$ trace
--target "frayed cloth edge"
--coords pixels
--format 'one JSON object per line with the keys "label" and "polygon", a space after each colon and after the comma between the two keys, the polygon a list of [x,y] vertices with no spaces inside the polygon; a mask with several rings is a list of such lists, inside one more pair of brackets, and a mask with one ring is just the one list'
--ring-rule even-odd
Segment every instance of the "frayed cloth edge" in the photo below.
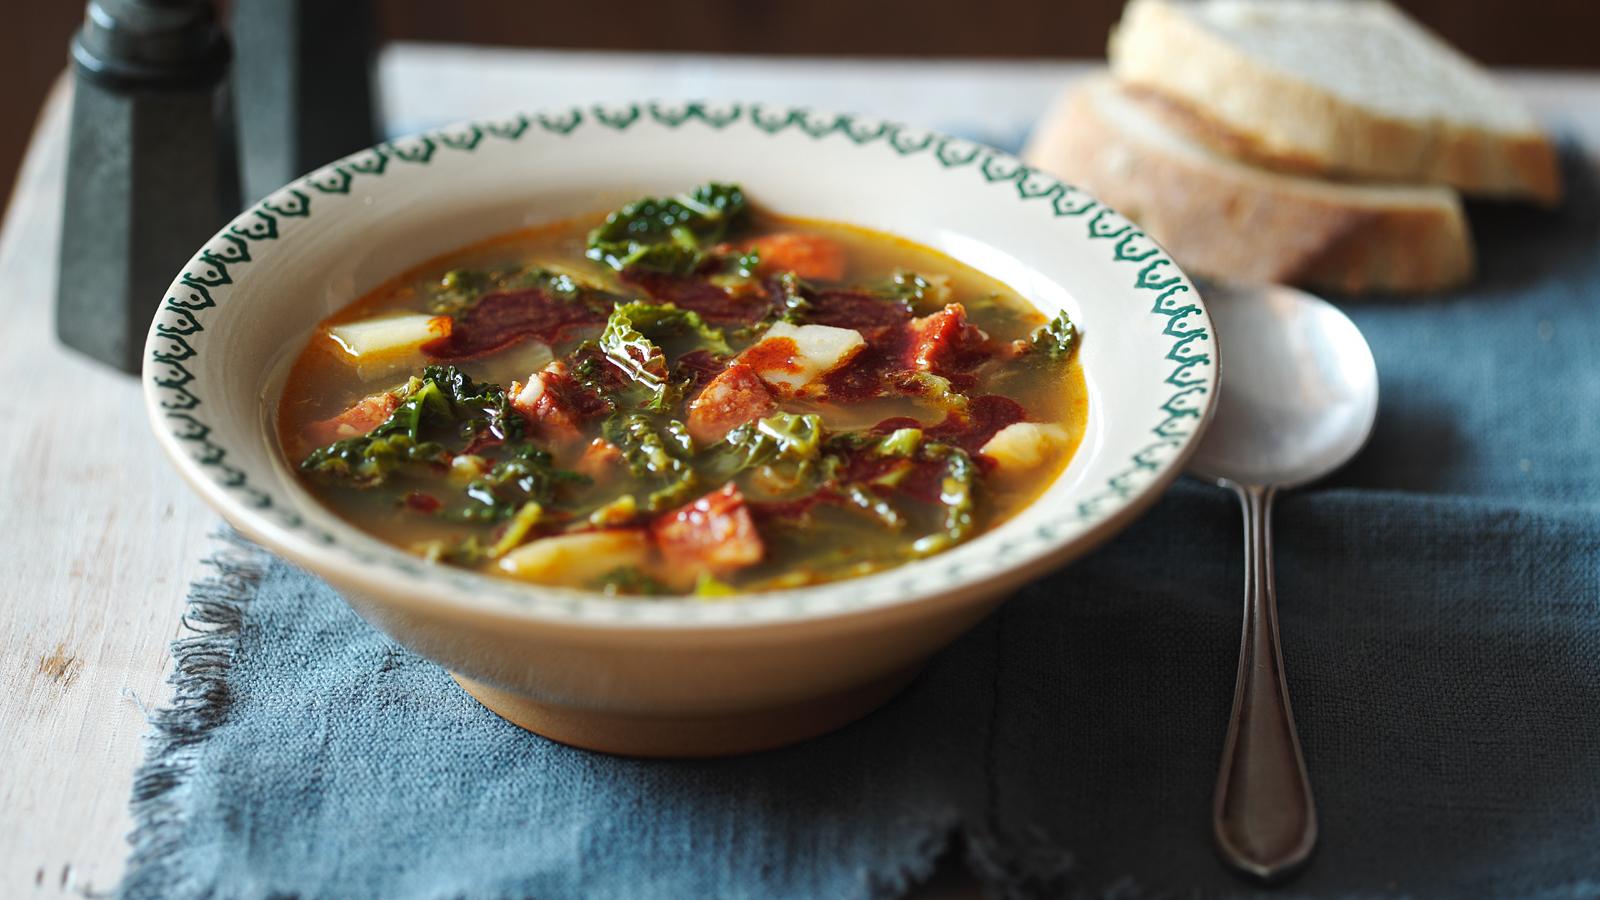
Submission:
{"label": "frayed cloth edge", "polygon": [[899,862],[886,870],[871,872],[867,879],[867,896],[873,900],[891,900],[903,897],[932,878],[940,860],[950,849],[959,832],[960,818],[958,813],[952,812],[941,821],[928,825],[917,840],[912,856]]}
{"label": "frayed cloth edge", "polygon": [[[149,714],[143,759],[134,775],[130,804],[134,826],[127,838],[131,848],[122,880],[108,896],[133,899],[208,896],[212,891],[176,863],[184,841],[186,818],[180,801],[202,744],[226,718],[233,702],[228,682],[247,608],[256,596],[274,557],[229,529],[211,536],[219,546],[204,562],[215,574],[191,584],[181,622],[184,633],[170,642],[174,668],[167,681],[174,688],[169,704]],[[953,814],[948,820],[930,825],[919,840],[913,857],[888,872],[870,873],[866,885],[868,896],[876,898],[900,897],[928,880],[955,840],[965,845],[960,861],[990,897],[1023,898],[1047,896],[1091,900],[1188,900],[1205,896],[1201,891],[1151,888],[1130,877],[1094,886],[1085,883],[1075,855],[1052,844],[1041,832],[1007,837]],[[1575,900],[1600,895],[1600,882],[1578,878],[1534,893],[1541,900]],[[1394,897],[1386,893],[1350,897]]]}
{"label": "frayed cloth edge", "polygon": [[130,804],[134,826],[128,837],[131,850],[123,877],[112,896],[124,898],[169,897],[196,894],[192,873],[176,868],[176,854],[183,846],[185,814],[179,801],[205,739],[227,718],[232,699],[228,682],[248,604],[255,598],[273,557],[229,529],[211,536],[220,545],[205,562],[215,573],[191,584],[182,621],[183,633],[172,641],[173,671],[167,680],[173,689],[169,703],[149,714],[143,760],[134,775]]}

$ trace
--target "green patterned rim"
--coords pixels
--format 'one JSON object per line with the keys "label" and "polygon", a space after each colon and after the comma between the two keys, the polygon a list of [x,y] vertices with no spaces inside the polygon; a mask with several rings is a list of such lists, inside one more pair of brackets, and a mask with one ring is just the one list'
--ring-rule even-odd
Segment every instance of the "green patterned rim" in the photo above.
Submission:
{"label": "green patterned rim", "polygon": [[[1197,292],[1162,249],[1129,221],[1083,192],[984,145],[907,126],[848,115],[738,103],[643,103],[578,108],[462,123],[377,145],[304,176],[245,211],[196,253],[170,288],[150,330],[144,374],[147,405],[158,436],[185,474],[233,523],[297,560],[382,569],[406,579],[409,587],[443,597],[496,598],[536,614],[601,622],[713,624],[777,620],[838,613],[912,599],[1009,572],[1037,574],[1068,553],[1066,544],[1093,544],[1133,518],[1176,473],[1210,417],[1217,376],[1211,323]],[[353,202],[352,186],[461,155],[479,154],[491,144],[557,143],[588,130],[631,135],[649,129],[726,131],[743,128],[781,139],[840,142],[873,152],[931,161],[945,179],[975,179],[1021,204],[1020,214],[1079,223],[1089,243],[1100,247],[1147,306],[1165,341],[1165,393],[1155,400],[1146,440],[1128,451],[1113,471],[1019,534],[1008,524],[933,558],[846,582],[748,596],[736,603],[617,600],[584,591],[524,585],[421,561],[344,526],[324,527],[326,517],[304,515],[309,499],[291,494],[246,463],[208,415],[207,386],[201,376],[214,319],[226,309],[235,285],[302,224],[328,205]],[[1095,321],[1084,323],[1093,341]]]}

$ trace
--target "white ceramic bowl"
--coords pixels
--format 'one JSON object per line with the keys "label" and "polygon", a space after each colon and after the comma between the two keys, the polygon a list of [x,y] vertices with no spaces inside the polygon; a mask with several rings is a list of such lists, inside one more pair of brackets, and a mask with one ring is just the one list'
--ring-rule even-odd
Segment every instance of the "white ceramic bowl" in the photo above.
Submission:
{"label": "white ceramic bowl", "polygon": [[[514,722],[562,741],[617,753],[705,756],[771,747],[821,733],[866,713],[910,680],[928,656],[976,622],[1023,582],[1063,565],[1129,524],[1179,472],[1208,420],[1218,376],[1212,327],[1199,295],[1162,249],[1129,222],[1083,193],[985,146],[900,125],[848,116],[730,103],[640,103],[465,123],[365,150],[302,178],[248,209],[205,245],[174,282],[150,330],[144,374],[148,411],[158,439],[186,480],[240,532],[330,582],[367,620],[448,669],[482,702]],[[273,422],[286,366],[320,319],[416,262],[518,227],[607,209],[639,195],[673,193],[709,180],[741,182],[755,202],[782,213],[854,223],[912,238],[1002,279],[1048,315],[1064,308],[1085,332],[1081,350],[1090,396],[1087,435],[1072,462],[1039,501],[1002,526],[946,553],[869,577],[724,601],[612,599],[582,591],[524,585],[423,562],[353,529],[316,503],[299,485],[278,447]]]}

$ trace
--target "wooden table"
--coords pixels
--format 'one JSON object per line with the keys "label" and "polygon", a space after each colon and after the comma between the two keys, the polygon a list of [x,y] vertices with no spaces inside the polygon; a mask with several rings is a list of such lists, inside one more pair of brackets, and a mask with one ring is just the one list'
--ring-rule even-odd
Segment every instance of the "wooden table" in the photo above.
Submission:
{"label": "wooden table", "polygon": [[[69,91],[63,82],[45,104],[0,236],[0,494],[0,763],[0,898],[105,891],[115,886],[126,854],[127,801],[148,707],[165,702],[169,641],[178,634],[186,584],[200,576],[218,520],[178,481],[148,432],[138,383],[64,349],[53,337],[53,301]],[[855,110],[1001,140],[1016,139],[1065,82],[1090,68],[1082,63],[892,62],[746,59],[511,51],[401,45],[387,51],[381,65],[387,120],[404,130],[519,108],[654,97],[729,97]],[[1600,75],[1506,74],[1546,120],[1600,149]]]}

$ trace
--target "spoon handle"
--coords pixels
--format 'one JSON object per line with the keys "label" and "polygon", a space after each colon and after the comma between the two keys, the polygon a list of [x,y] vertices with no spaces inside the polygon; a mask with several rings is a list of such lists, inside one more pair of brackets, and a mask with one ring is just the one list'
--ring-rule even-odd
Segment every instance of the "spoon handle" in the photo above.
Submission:
{"label": "spoon handle", "polygon": [[1279,643],[1271,539],[1271,509],[1275,488],[1222,482],[1237,493],[1243,508],[1246,555],[1244,620],[1234,700],[1214,796],[1213,829],[1219,851],[1230,865],[1257,878],[1270,881],[1289,875],[1307,860],[1317,840],[1317,823],[1311,787],[1292,716]]}

